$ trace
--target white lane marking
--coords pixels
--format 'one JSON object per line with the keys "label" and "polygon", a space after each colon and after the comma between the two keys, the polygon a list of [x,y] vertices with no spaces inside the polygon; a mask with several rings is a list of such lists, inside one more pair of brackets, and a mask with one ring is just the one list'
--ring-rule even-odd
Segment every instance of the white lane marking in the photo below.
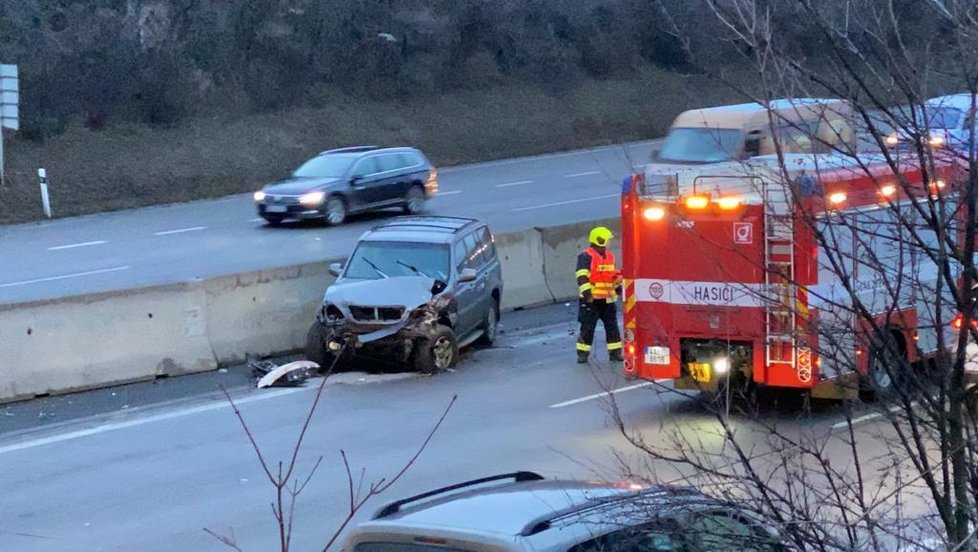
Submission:
{"label": "white lane marking", "polygon": [[196,227],[185,228],[165,231],[154,232],[154,235],[159,236],[177,234],[198,231],[205,230],[209,227],[200,226]]}
{"label": "white lane marking", "polygon": [[570,200],[559,202],[512,209],[511,212],[527,211],[571,204],[579,203],[611,198],[620,197],[620,194],[610,194],[608,195],[600,196],[580,199]]}
{"label": "white lane marking", "polygon": [[108,242],[104,240],[98,240],[96,241],[85,242],[51,247],[46,248],[50,251],[70,249],[89,246],[104,244]]}
{"label": "white lane marking", "polygon": [[[853,418],[850,423],[854,426],[883,416],[883,412],[876,412]],[[839,429],[847,427],[851,421],[848,420],[844,420],[833,424],[832,429],[833,431]],[[894,413],[902,409],[903,405],[896,405],[888,409],[889,413]],[[911,402],[911,407],[917,406],[917,401]]]}
{"label": "white lane marking", "polygon": [[[26,441],[0,447],[0,454],[7,453],[80,438],[156,422],[179,418],[196,414],[230,407],[229,403],[223,397],[216,402],[176,411],[149,416],[121,422],[105,424],[100,426]],[[314,390],[314,387],[298,387],[279,390],[234,400],[236,405],[241,405],[257,401],[269,399],[303,391]]]}
{"label": "white lane marking", "polygon": [[584,172],[576,173],[564,175],[565,178],[573,178],[601,174],[601,171],[586,171]]}
{"label": "white lane marking", "polygon": [[263,222],[266,220],[260,217],[258,217],[256,218],[250,219],[249,223],[250,222]]}
{"label": "white lane marking", "polygon": [[439,196],[452,195],[456,194],[460,194],[463,192],[460,190],[456,190],[454,191],[453,191],[436,192],[436,197]]}
{"label": "white lane marking", "polygon": [[0,284],[0,288],[12,287],[24,285],[54,281],[85,276],[102,274],[121,271],[128,270],[132,267],[126,266],[90,271],[69,274],[44,278]]}
{"label": "white lane marking", "polygon": [[649,381],[600,393],[595,394],[550,405],[549,408],[560,408],[610,396],[619,393],[651,386],[666,380],[656,380],[654,381]]}
{"label": "white lane marking", "polygon": [[502,188],[522,185],[534,183],[532,180],[523,180],[521,181],[512,182],[501,184],[494,185],[498,188]]}

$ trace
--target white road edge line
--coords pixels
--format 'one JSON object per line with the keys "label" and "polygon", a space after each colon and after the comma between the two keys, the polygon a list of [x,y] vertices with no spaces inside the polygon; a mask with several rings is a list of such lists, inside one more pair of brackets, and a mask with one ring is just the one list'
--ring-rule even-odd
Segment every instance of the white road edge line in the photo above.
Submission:
{"label": "white road edge line", "polygon": [[260,217],[256,217],[258,218],[253,218],[248,222],[263,222],[266,220]]}
{"label": "white road edge line", "polygon": [[157,236],[162,236],[176,234],[205,230],[209,227],[199,226],[195,227],[186,228],[164,231],[155,232],[154,235]]}
{"label": "white road edge line", "polygon": [[58,246],[48,247],[47,250],[52,251],[69,249],[90,246],[104,244],[108,242],[104,240],[98,240],[94,241],[86,242]]}
{"label": "white road edge line", "polygon": [[586,171],[584,172],[576,173],[564,175],[565,178],[573,178],[601,174],[601,171]]}
{"label": "white road edge line", "polygon": [[460,194],[463,192],[460,190],[456,190],[454,191],[436,192],[436,197],[440,196],[451,195]]}
{"label": "white road edge line", "polygon": [[519,181],[500,184],[495,185],[496,188],[502,188],[530,184],[534,182],[531,180],[522,180],[524,181]]}
{"label": "white road edge line", "polygon": [[[106,424],[101,426],[54,435],[4,446],[0,446],[0,454],[3,454],[50,444],[62,442],[113,431],[187,416],[230,407],[229,403],[222,397],[215,402],[177,411],[164,413],[120,422]],[[303,391],[314,390],[314,387],[297,387],[260,394],[235,400],[235,405],[241,405],[257,401],[269,399]]]}
{"label": "white road edge line", "polygon": [[642,388],[650,386],[661,382],[658,380],[653,381],[648,381],[641,383],[587,396],[558,403],[549,406],[549,408],[560,408],[584,402],[611,396],[615,394],[628,391]]}
{"label": "white road edge line", "polygon": [[[853,418],[851,421],[852,425],[854,426],[883,416],[882,412],[876,412]],[[847,427],[849,423],[848,419],[833,424],[832,429],[833,431],[839,429]],[[894,413],[902,409],[902,405],[896,405],[888,409],[889,413]],[[912,401],[911,406],[916,406],[916,401]]]}
{"label": "white road edge line", "polygon": [[127,270],[131,268],[130,266],[123,266],[91,271],[89,271],[51,277],[15,282],[0,284],[0,288],[12,287],[37,283],[47,282],[79,277],[102,274]]}
{"label": "white road edge line", "polygon": [[525,207],[510,210],[511,212],[515,212],[539,209],[558,206],[592,201],[611,198],[620,197],[620,194],[610,194],[608,195],[571,200],[559,202]]}

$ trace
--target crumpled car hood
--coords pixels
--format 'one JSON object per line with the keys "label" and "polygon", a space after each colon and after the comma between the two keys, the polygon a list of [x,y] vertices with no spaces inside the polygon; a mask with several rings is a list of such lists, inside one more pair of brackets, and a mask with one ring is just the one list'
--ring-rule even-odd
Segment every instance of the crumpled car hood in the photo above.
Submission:
{"label": "crumpled car hood", "polygon": [[340,305],[393,306],[402,306],[409,310],[414,309],[432,300],[431,290],[434,283],[434,279],[422,276],[403,276],[383,279],[342,281],[334,284],[327,289],[324,296],[324,301]]}

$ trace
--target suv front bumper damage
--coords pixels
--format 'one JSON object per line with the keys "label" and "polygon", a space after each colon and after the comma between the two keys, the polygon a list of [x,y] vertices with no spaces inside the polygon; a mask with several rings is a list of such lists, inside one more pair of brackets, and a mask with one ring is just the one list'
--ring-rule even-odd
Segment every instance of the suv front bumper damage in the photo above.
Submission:
{"label": "suv front bumper damage", "polygon": [[337,320],[326,319],[321,313],[317,319],[322,328],[323,346],[330,354],[335,355],[342,353],[344,357],[363,356],[398,362],[407,362],[411,360],[415,345],[422,339],[431,339],[439,327],[440,313],[445,302],[442,298],[436,298],[430,302],[416,308],[401,320],[390,324],[363,324],[349,321],[345,318]]}

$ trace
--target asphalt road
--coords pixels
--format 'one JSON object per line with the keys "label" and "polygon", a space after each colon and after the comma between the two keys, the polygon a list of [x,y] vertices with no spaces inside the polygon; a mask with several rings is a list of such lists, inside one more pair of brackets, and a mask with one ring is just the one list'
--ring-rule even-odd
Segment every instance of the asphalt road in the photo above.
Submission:
{"label": "asphalt road", "polygon": [[[276,530],[268,507],[274,495],[231,409],[215,390],[219,381],[231,387],[257,442],[272,463],[286,458],[314,394],[313,388],[256,390],[246,386],[240,370],[218,373],[36,401],[4,407],[0,422],[0,550],[34,551],[227,550],[202,529],[234,534],[243,550],[275,550]],[[505,315],[502,335],[495,348],[466,352],[456,371],[432,376],[348,373],[335,376],[311,425],[299,461],[303,476],[321,455],[325,459],[297,503],[294,550],[319,550],[344,513],[348,481],[338,452],[344,449],[354,470],[365,469],[368,481],[391,477],[409,459],[454,395],[459,398],[436,436],[404,478],[363,512],[371,513],[387,501],[465,479],[520,469],[536,470],[548,476],[618,478],[623,471],[619,460],[637,464],[644,458],[627,445],[608,417],[610,389],[630,430],[640,431],[648,442],[666,444],[665,435],[679,426],[696,434],[706,446],[723,446],[715,432],[717,423],[694,402],[656,389],[654,384],[625,381],[603,360],[584,368],[573,363],[573,315],[570,306],[560,305]],[[842,417],[839,408],[828,408],[808,417],[789,412],[784,424],[821,427],[828,431]],[[671,471],[660,466],[659,476],[669,478]]]}
{"label": "asphalt road", "polygon": [[[350,223],[338,228],[327,228],[317,223],[270,228],[257,216],[249,193],[215,200],[154,207],[0,228],[0,303],[16,302],[174,282],[332,258],[347,254],[360,234],[388,214],[353,217]],[[430,214],[469,216],[486,220],[495,233],[610,216],[617,214],[620,183],[633,167],[647,160],[652,141],[540,156],[445,168],[439,169],[440,194],[427,205]],[[70,201],[70,197],[54,197],[54,203]]]}

